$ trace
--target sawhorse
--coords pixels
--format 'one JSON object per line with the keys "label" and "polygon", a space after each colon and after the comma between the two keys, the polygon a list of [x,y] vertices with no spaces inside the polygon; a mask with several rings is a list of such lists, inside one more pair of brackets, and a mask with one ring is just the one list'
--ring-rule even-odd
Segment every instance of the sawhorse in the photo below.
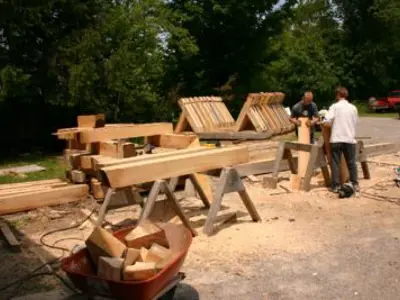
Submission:
{"label": "sawhorse", "polygon": [[[238,192],[245,206],[252,218],[252,220],[256,222],[261,220],[259,215],[244,186],[242,181],[236,169],[234,168],[225,168],[219,171],[219,179],[217,183],[217,187],[214,194],[214,201],[210,204],[200,185],[198,183],[193,175],[189,175],[189,179],[191,180],[203,203],[206,208],[210,208],[206,220],[203,231],[208,236],[212,234],[214,230],[214,222],[221,207],[223,195],[227,193]],[[193,236],[197,235],[196,230],[191,225],[189,220],[184,213],[174,193],[173,184],[177,179],[173,179],[168,183],[164,180],[159,180],[154,183],[140,217],[138,221],[148,218],[152,213],[157,198],[160,193],[165,193],[175,212],[179,217],[184,225],[192,232]],[[215,176],[215,172],[210,172],[211,176]]]}
{"label": "sawhorse", "polygon": [[330,186],[330,179],[328,166],[323,150],[323,143],[319,143],[318,145],[304,144],[289,142],[281,142],[278,149],[272,175],[270,178],[265,178],[264,185],[266,184],[273,188],[277,187],[280,164],[282,160],[286,159],[288,162],[290,170],[292,174],[297,174],[297,167],[295,164],[293,157],[292,150],[308,152],[310,153],[310,155],[305,175],[301,180],[300,187],[301,190],[308,191],[310,190],[311,180],[314,170],[319,167],[322,172],[324,180],[326,186]]}

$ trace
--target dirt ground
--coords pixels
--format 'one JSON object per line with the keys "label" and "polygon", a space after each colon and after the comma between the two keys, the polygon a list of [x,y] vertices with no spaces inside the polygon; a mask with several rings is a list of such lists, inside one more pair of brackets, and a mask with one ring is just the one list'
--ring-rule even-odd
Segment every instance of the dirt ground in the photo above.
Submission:
{"label": "dirt ground", "polygon": [[[348,199],[339,199],[322,186],[318,176],[313,179],[314,187],[311,192],[288,193],[282,186],[275,190],[264,190],[260,184],[245,180],[246,187],[262,219],[259,223],[252,222],[236,193],[226,195],[223,200],[224,210],[219,214],[235,211],[238,216],[237,222],[219,225],[215,235],[207,237],[200,232],[208,211],[201,209],[201,201],[195,198],[183,199],[181,204],[187,210],[192,223],[200,233],[194,240],[182,270],[188,275],[183,284],[179,286],[174,300],[197,299],[372,299],[398,299],[400,292],[400,205],[400,189],[394,186],[394,165],[400,162],[400,155],[387,155],[373,158],[370,164],[372,180],[361,180],[362,195]],[[38,210],[4,217],[13,227],[22,243],[22,252],[11,252],[2,240],[0,246],[0,299],[21,296],[17,299],[68,299],[68,293],[54,276],[38,276],[5,291],[1,290],[4,286],[25,275],[42,264],[36,253],[32,252],[32,244],[40,245],[41,235],[55,229],[79,225],[86,216],[80,212],[82,208],[93,209],[99,206],[93,199],[81,203]],[[48,235],[44,239],[45,243],[70,249],[79,244],[90,234],[92,227],[90,223],[83,228],[77,228]],[[139,214],[139,209],[136,205],[108,212],[106,220],[113,224],[126,225]],[[44,259],[51,260],[62,255],[63,251],[39,246],[39,251]],[[289,173],[280,173],[281,180],[279,185],[289,188]],[[35,293],[45,292],[57,290],[57,297],[53,294],[31,295]]]}

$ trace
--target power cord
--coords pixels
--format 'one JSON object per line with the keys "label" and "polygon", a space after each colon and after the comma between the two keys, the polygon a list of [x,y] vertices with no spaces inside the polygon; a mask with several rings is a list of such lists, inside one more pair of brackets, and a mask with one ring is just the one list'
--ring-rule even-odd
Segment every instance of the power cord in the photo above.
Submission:
{"label": "power cord", "polygon": [[[44,246],[54,249],[62,251],[62,255],[55,259],[48,262],[44,263],[26,275],[21,278],[14,281],[0,288],[0,293],[16,285],[15,291],[16,290],[27,281],[40,276],[55,276],[59,280],[70,290],[75,294],[73,295],[79,294],[62,276],[56,273],[57,272],[50,267],[59,262],[64,256],[66,252],[70,252],[70,250],[66,248],[54,245],[64,240],[74,239],[83,240],[79,238],[64,238],[57,240],[51,245],[44,241],[45,237],[55,233],[66,231],[77,228],[91,217],[98,209],[94,209],[85,219],[75,225],[63,228],[50,231],[42,235],[40,239],[40,243]],[[48,265],[53,271],[45,272],[36,273],[40,270]],[[15,296],[13,292],[9,299]]]}

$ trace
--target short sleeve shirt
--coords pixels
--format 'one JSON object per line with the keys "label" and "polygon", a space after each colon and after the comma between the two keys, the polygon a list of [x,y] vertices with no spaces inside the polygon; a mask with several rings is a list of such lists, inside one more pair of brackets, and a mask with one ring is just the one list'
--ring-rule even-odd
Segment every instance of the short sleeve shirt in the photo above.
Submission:
{"label": "short sleeve shirt", "polygon": [[291,111],[291,118],[307,117],[310,119],[312,119],[314,117],[318,117],[318,110],[317,106],[314,101],[307,105],[304,104],[303,101],[301,101],[296,104],[293,107]]}

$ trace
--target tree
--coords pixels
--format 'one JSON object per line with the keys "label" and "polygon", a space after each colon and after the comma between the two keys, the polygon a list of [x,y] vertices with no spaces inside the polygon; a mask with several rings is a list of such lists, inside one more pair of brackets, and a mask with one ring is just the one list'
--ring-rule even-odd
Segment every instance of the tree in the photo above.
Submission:
{"label": "tree", "polygon": [[[208,0],[202,1],[177,0],[169,2],[171,7],[190,17],[184,20],[183,25],[196,40],[199,50],[198,54],[190,59],[179,59],[179,67],[173,75],[179,80],[181,94],[192,95],[217,94],[222,90],[227,91],[237,96],[236,99],[241,98],[248,90],[251,79],[260,69],[260,58],[268,42],[266,36],[276,35],[280,30],[281,25],[280,21],[285,17],[293,1],[286,1],[286,4],[279,8],[276,7],[278,0],[246,0],[242,1],[232,0],[224,1]],[[243,102],[239,101],[238,106]],[[225,86],[228,82],[229,87]]]}
{"label": "tree", "polygon": [[341,82],[342,69],[335,59],[336,48],[338,44],[334,41],[341,34],[338,25],[333,18],[331,9],[324,0],[316,0],[312,1],[301,1],[293,10],[293,16],[285,21],[284,30],[278,38],[269,38],[269,47],[265,51],[265,58],[264,69],[255,80],[252,85],[258,86],[267,91],[284,91],[292,102],[297,101],[305,90],[311,89],[320,97],[319,101],[328,102],[332,99],[334,87]]}
{"label": "tree", "polygon": [[179,15],[168,9],[162,0],[143,0],[139,1],[126,1],[114,6],[100,23],[84,31],[68,43],[61,55],[63,63],[68,67],[69,71],[67,78],[71,105],[79,106],[81,111],[95,112],[104,110],[112,120],[140,122],[155,120],[166,117],[166,111],[170,111],[165,100],[162,89],[167,64],[172,58],[171,48],[183,55],[189,55],[197,51],[195,44],[186,31],[175,25],[175,21],[179,19]]}
{"label": "tree", "polygon": [[359,97],[365,99],[370,96],[384,94],[390,89],[395,88],[400,84],[398,74],[399,70],[400,56],[399,44],[400,42],[400,9],[399,2],[395,0],[357,0],[353,1],[345,0],[335,0],[338,16],[343,25],[345,36],[344,46],[348,49],[349,56],[347,60],[351,63],[347,67],[354,72],[357,84],[357,93]]}

